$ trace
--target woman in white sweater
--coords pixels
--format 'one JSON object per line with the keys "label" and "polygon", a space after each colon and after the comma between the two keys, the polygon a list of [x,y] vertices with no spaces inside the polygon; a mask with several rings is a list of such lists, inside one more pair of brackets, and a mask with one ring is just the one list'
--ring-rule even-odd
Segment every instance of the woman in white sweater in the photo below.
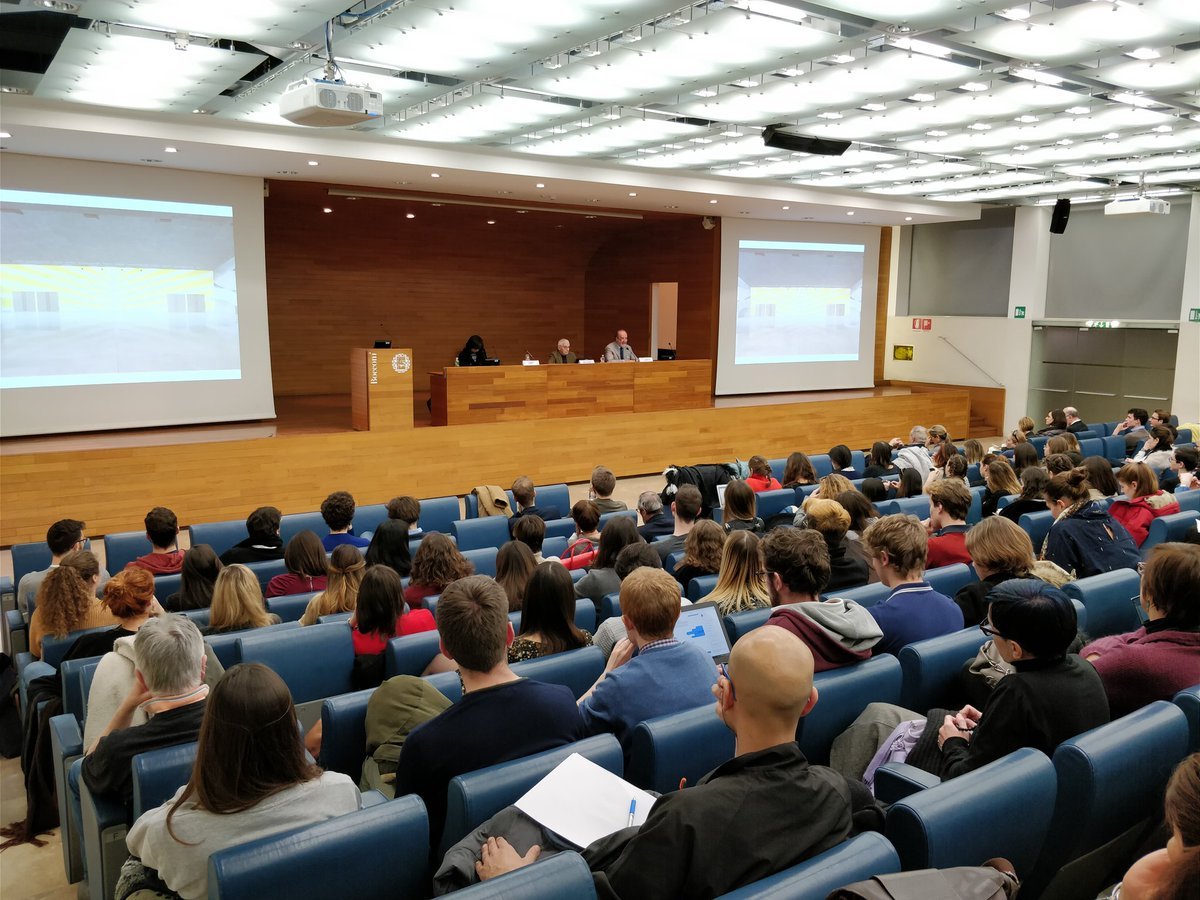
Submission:
{"label": "woman in white sweater", "polygon": [[348,776],[321,770],[306,759],[289,690],[277,674],[259,663],[232,666],[210,694],[199,736],[197,755],[191,778],[167,803],[142,815],[128,832],[127,847],[140,862],[128,861],[121,878],[136,881],[150,875],[142,867],[154,870],[168,888],[187,900],[207,897],[208,856],[225,848],[355,811],[362,804],[358,789]]}

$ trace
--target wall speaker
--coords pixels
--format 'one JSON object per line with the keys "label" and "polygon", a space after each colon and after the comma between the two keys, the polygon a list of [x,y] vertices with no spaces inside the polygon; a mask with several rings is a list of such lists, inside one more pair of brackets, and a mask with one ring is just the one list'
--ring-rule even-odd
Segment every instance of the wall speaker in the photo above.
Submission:
{"label": "wall speaker", "polygon": [[1049,230],[1051,234],[1063,234],[1066,229],[1070,213],[1071,205],[1070,199],[1064,198],[1059,198],[1056,203],[1053,210],[1051,222]]}
{"label": "wall speaker", "polygon": [[764,143],[768,147],[825,156],[841,156],[850,146],[852,142],[835,139],[821,138],[793,134],[782,131],[785,125],[772,125],[764,128],[762,135]]}

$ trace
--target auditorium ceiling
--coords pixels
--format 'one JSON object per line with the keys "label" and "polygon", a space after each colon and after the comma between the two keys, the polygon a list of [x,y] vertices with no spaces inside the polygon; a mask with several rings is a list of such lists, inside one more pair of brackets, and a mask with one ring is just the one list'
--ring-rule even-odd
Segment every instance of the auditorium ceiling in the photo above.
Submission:
{"label": "auditorium ceiling", "polygon": [[[372,0],[347,8],[344,0],[4,0],[0,5],[0,88],[46,101],[206,121],[224,126],[311,133],[279,117],[279,98],[290,82],[321,72],[327,59],[326,23],[344,80],[383,93],[383,117],[338,131],[343,138],[401,146],[467,149],[532,161],[585,161],[645,176],[697,176],[755,188],[788,185],[864,192],[898,199],[1030,204],[1127,196],[1139,188],[1164,197],[1200,187],[1200,0],[822,0],[713,0],[683,5],[677,0]],[[778,124],[788,133],[850,142],[840,157],[768,148],[761,131]]]}

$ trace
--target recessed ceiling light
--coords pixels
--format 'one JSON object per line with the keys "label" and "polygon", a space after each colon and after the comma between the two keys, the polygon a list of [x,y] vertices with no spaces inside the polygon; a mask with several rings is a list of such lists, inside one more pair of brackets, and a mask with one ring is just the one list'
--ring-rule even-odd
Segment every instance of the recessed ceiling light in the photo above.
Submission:
{"label": "recessed ceiling light", "polygon": [[315,160],[309,160],[307,164],[310,166],[318,166],[319,162]]}
{"label": "recessed ceiling light", "polygon": [[962,90],[973,92],[981,92],[989,89],[989,85],[985,83],[971,81],[973,82],[967,82],[960,86]]}
{"label": "recessed ceiling light", "polygon": [[535,186],[538,190],[539,189],[545,188],[545,184],[543,183],[536,183]]}
{"label": "recessed ceiling light", "polygon": [[967,127],[972,130],[982,131],[991,130],[991,125],[986,123],[976,122]]}
{"label": "recessed ceiling light", "polygon": [[0,86],[0,93],[11,94],[26,94],[30,93],[29,90],[22,88],[7,85],[5,86]]}
{"label": "recessed ceiling light", "polygon": [[440,173],[434,172],[430,173],[430,177],[435,178],[441,178]]}
{"label": "recessed ceiling light", "polygon": [[1089,107],[1085,106],[1074,106],[1067,108],[1066,113],[1074,115],[1082,115],[1089,112]]}
{"label": "recessed ceiling light", "polygon": [[1158,133],[1166,133],[1171,131],[1172,127],[1166,124],[1162,124],[1155,127],[1153,130]]}
{"label": "recessed ceiling light", "polygon": [[1109,132],[1103,135],[1104,139],[1109,140],[1114,140],[1119,138],[1119,133],[1115,132]]}
{"label": "recessed ceiling light", "polygon": [[1032,13],[1028,7],[1013,7],[1005,10],[998,11],[996,15],[1003,18],[1015,21],[1022,21],[1028,19]]}
{"label": "recessed ceiling light", "polygon": [[834,111],[828,111],[817,114],[821,118],[833,120],[840,119],[843,117],[841,113]]}
{"label": "recessed ceiling light", "polygon": [[719,201],[716,199],[710,199],[708,202],[711,204],[717,204]]}
{"label": "recessed ceiling light", "polygon": [[630,197],[636,197],[638,193],[634,192],[629,192],[628,195]]}
{"label": "recessed ceiling light", "polygon": [[492,225],[496,224],[496,220],[492,219],[493,220],[487,220],[487,225]]}
{"label": "recessed ceiling light", "polygon": [[905,219],[905,221],[912,221],[914,217],[910,216],[906,216]]}
{"label": "recessed ceiling light", "polygon": [[868,111],[882,111],[886,109],[886,105],[882,103],[865,103],[860,106],[861,109]]}
{"label": "recessed ceiling light", "polygon": [[333,212],[332,208],[328,207],[324,207],[323,210],[324,213],[328,214]]}
{"label": "recessed ceiling light", "polygon": [[831,61],[837,64],[846,64],[852,62],[855,58],[849,54],[838,54],[830,57]]}
{"label": "recessed ceiling light", "polygon": [[1014,151],[1023,152],[1029,149],[1029,145],[1019,144],[1012,148]]}
{"label": "recessed ceiling light", "polygon": [[1139,60],[1145,60],[1160,58],[1160,52],[1154,48],[1144,47],[1139,47],[1126,53],[1126,55]]}
{"label": "recessed ceiling light", "polygon": [[169,153],[177,153],[177,147],[169,146],[164,147],[164,152]]}
{"label": "recessed ceiling light", "polygon": [[719,133],[723,136],[730,137],[740,137],[740,131],[735,127],[731,127]]}
{"label": "recessed ceiling light", "polygon": [[516,210],[517,215],[518,214],[525,214],[529,211],[522,209]]}
{"label": "recessed ceiling light", "polygon": [[785,206],[782,207],[782,210],[790,210],[790,206],[785,205]]}
{"label": "recessed ceiling light", "polygon": [[710,98],[717,95],[717,90],[710,88],[703,88],[691,92],[693,95],[704,98]]}
{"label": "recessed ceiling light", "polygon": [[855,215],[855,211],[850,210],[852,211],[847,211],[846,214],[848,216],[853,216]]}
{"label": "recessed ceiling light", "polygon": [[410,212],[406,214],[406,219],[413,219],[415,218],[415,214]]}
{"label": "recessed ceiling light", "polygon": [[66,2],[66,0],[41,0],[40,4],[43,8],[57,12],[72,13],[78,12],[79,4],[72,2]]}
{"label": "recessed ceiling light", "polygon": [[1070,146],[1075,142],[1069,138],[1064,138],[1057,141],[1056,140],[1056,144],[1062,146]]}
{"label": "recessed ceiling light", "polygon": [[1025,114],[1020,116],[1016,117],[1016,121],[1026,124],[1035,123],[1039,120],[1037,116]]}
{"label": "recessed ceiling light", "polygon": [[915,102],[928,102],[935,99],[935,95],[931,93],[922,93],[924,92],[911,95],[908,99]]}
{"label": "recessed ceiling light", "polygon": [[0,139],[7,139],[11,138],[11,134],[6,131],[2,131],[4,132],[0,132]]}
{"label": "recessed ceiling light", "polygon": [[926,132],[926,135],[932,137],[944,137],[948,135],[948,132],[941,130],[931,130]]}

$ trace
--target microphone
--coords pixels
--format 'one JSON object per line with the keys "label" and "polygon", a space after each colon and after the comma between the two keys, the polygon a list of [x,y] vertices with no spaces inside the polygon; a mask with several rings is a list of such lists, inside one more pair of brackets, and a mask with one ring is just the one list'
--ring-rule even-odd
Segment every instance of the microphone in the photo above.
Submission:
{"label": "microphone", "polygon": [[534,358],[532,356],[527,350],[524,354],[524,360],[529,361],[530,361]]}

